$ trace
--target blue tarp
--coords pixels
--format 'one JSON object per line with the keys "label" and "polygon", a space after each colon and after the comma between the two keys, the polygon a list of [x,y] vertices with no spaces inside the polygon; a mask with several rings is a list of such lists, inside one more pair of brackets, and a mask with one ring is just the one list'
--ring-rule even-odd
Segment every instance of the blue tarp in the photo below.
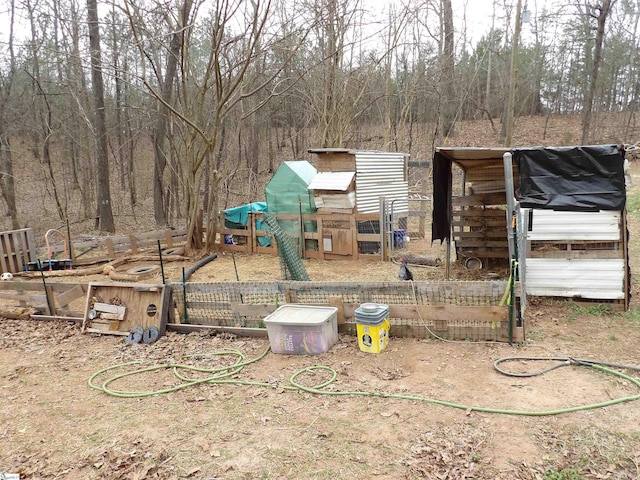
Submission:
{"label": "blue tarp", "polygon": [[[248,226],[249,213],[260,212],[267,212],[267,202],[254,202],[252,203],[224,210],[224,224],[225,228],[234,229],[240,229]],[[262,246],[269,246],[271,241],[270,237],[260,236],[258,240]],[[261,218],[256,221],[256,228],[259,230],[265,230],[269,228],[263,222]]]}
{"label": "blue tarp", "polygon": [[266,202],[255,202],[245,205],[231,208],[224,210],[225,226],[227,228],[237,228],[248,225],[248,215],[252,212],[263,212],[267,211],[267,206]]}

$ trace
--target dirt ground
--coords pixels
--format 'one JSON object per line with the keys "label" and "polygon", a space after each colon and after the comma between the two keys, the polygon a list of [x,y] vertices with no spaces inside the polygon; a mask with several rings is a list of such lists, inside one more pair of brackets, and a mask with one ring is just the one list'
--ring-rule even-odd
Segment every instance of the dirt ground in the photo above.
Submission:
{"label": "dirt ground", "polygon": [[[391,338],[387,349],[378,355],[360,352],[355,337],[343,335],[327,354],[314,357],[270,354],[212,382],[185,382],[176,375],[203,380],[241,360],[236,354],[218,355],[225,351],[239,352],[248,360],[256,359],[268,348],[268,340],[199,333],[184,335],[169,332],[154,344],[125,345],[122,337],[81,333],[74,323],[0,320],[0,473],[19,473],[22,479],[327,479],[371,478],[376,479],[640,479],[640,388],[630,381],[589,367],[573,365],[531,377],[504,376],[494,369],[495,360],[505,357],[571,357],[639,367],[640,313],[637,306],[638,290],[635,286],[631,312],[610,315],[596,309],[581,309],[563,301],[533,299],[525,312],[527,341],[521,345],[437,341]],[[278,258],[237,256],[223,255],[195,273],[190,281],[271,280],[280,276]],[[398,268],[395,263],[306,261],[312,280],[395,280]],[[156,365],[141,374],[116,379],[105,387],[110,391],[140,392],[139,397],[119,397],[89,386],[91,376],[109,367],[118,367],[99,374],[92,381],[98,386],[122,372]],[[338,376],[318,394],[291,388],[290,377],[304,368],[319,365],[332,369],[302,373],[296,380],[309,387],[324,381],[333,370]],[[511,372],[533,372],[557,363],[552,361],[519,360],[502,365]],[[637,272],[638,215],[630,215],[632,270]],[[443,279],[443,267],[415,267],[416,280]],[[453,268],[452,278],[480,278],[488,272]],[[167,277],[178,280],[183,265],[175,261],[165,267]],[[623,397],[628,402],[597,408],[585,407]],[[534,414],[584,406],[573,413]],[[147,394],[187,384],[175,392]],[[622,370],[639,381],[640,371]],[[423,250],[424,245],[411,242],[411,251]],[[428,253],[444,255],[437,244]],[[500,413],[481,411],[486,408],[499,409]],[[199,371],[172,365],[196,366]],[[640,184],[637,175],[632,192]]]}

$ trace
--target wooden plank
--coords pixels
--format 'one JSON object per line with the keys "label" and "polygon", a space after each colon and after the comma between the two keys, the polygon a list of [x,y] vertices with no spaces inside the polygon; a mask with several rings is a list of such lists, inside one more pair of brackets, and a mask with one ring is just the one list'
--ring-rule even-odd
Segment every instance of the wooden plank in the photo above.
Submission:
{"label": "wooden plank", "polygon": [[31,303],[39,305],[46,303],[46,297],[43,293],[37,294],[31,294],[16,292],[0,292],[0,297],[1,299],[18,301],[22,302]]}
{"label": "wooden plank", "polygon": [[68,316],[54,315],[56,316],[47,315],[31,314],[30,317],[35,320],[40,320],[51,321],[56,320],[73,322],[77,323],[81,323],[83,321],[83,317],[79,316]]}
{"label": "wooden plank", "polygon": [[420,319],[434,321],[438,320],[447,322],[452,321],[465,321],[471,319],[478,322],[505,322],[508,318],[508,310],[506,307],[490,306],[461,306],[444,304],[442,305],[389,305],[389,316],[395,318]]}
{"label": "wooden plank", "polygon": [[101,319],[120,321],[124,320],[124,314],[111,313],[104,312],[99,314]]}
{"label": "wooden plank", "polygon": [[173,238],[171,229],[165,229],[164,232],[164,237],[165,245],[167,249],[172,248],[174,247]]}
{"label": "wooden plank", "polygon": [[469,208],[462,210],[454,210],[452,213],[453,217],[460,217],[464,218],[469,217],[499,217],[504,218],[506,223],[506,214],[505,210],[492,208],[483,209],[479,208]]}
{"label": "wooden plank", "polygon": [[114,305],[105,303],[95,302],[93,309],[99,312],[104,312],[124,316],[126,312],[126,307],[121,305]]}
{"label": "wooden plank", "polygon": [[474,194],[463,196],[458,196],[452,197],[452,206],[468,206],[491,205],[506,205],[506,197],[505,193],[486,193],[484,194]]}
{"label": "wooden plank", "polygon": [[275,304],[244,304],[236,302],[231,302],[230,307],[231,311],[241,316],[261,317],[265,317],[270,314],[274,312],[276,308]]}
{"label": "wooden plank", "polygon": [[136,241],[136,236],[132,234],[129,236],[130,247],[132,254],[137,254],[138,252],[138,247]]}
{"label": "wooden plank", "polygon": [[329,306],[337,308],[337,324],[340,325],[345,323],[345,313],[344,304],[341,296],[330,296],[329,299]]}
{"label": "wooden plank", "polygon": [[87,327],[84,331],[87,333],[94,333],[105,334],[105,333],[113,335],[128,336],[129,332],[118,331],[116,330],[110,330],[107,325],[103,328]]}
{"label": "wooden plank", "polygon": [[66,307],[70,303],[75,300],[84,296],[86,292],[82,285],[76,285],[70,288],[66,291],[59,294],[57,294],[53,284],[52,285],[52,290],[54,293],[54,297],[58,306],[62,308]]}
{"label": "wooden plank", "polygon": [[107,249],[108,255],[114,257],[115,253],[114,243],[112,238],[106,238],[104,242],[104,244]]}
{"label": "wooden plank", "polygon": [[7,262],[8,257],[9,253],[9,249],[8,238],[6,233],[0,233],[0,267],[2,272],[11,272],[10,268]]}
{"label": "wooden plank", "polygon": [[532,250],[527,254],[527,258],[553,258],[576,259],[613,259],[624,258],[624,250],[573,250],[569,251],[565,250]]}

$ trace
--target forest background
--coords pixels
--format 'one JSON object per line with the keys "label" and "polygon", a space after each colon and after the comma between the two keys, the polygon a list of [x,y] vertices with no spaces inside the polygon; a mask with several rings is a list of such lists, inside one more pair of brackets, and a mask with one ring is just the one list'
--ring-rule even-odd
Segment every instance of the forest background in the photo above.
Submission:
{"label": "forest background", "polygon": [[[451,0],[411,0],[383,3],[358,0],[209,0],[146,1],[2,0],[0,15],[0,182],[5,214],[0,220],[1,230],[31,227],[40,232],[69,223],[74,233],[110,233],[170,226],[187,226],[189,250],[212,250],[219,216],[210,213],[263,198],[263,186],[283,160],[308,159],[308,147],[339,147],[407,152],[416,160],[430,160],[435,146],[518,146],[532,137],[520,134],[531,117],[543,126],[533,141],[548,145],[547,126],[579,118],[580,132],[567,128],[554,144],[634,143],[638,141],[637,110],[640,91],[639,0],[496,0],[483,2],[486,31],[479,32],[478,8]],[[196,230],[199,211],[204,211],[208,234],[205,241]],[[474,122],[476,136],[458,136],[459,128]]]}

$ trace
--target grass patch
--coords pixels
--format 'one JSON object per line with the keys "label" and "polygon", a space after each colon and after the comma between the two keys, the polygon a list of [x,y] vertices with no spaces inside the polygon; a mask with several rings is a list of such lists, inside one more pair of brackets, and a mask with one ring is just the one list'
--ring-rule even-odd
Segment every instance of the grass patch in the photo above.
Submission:
{"label": "grass patch", "polygon": [[579,305],[573,302],[569,302],[570,313],[567,318],[567,321],[571,322],[575,320],[578,316],[607,316],[613,314],[614,312],[610,306],[605,304],[596,303],[592,305],[584,306]]}
{"label": "grass patch", "polygon": [[627,311],[622,314],[625,319],[634,322],[640,322],[640,306],[638,306],[633,309]]}
{"label": "grass patch", "polygon": [[640,215],[640,190],[633,189],[633,191],[627,190],[626,206],[628,214],[635,215]]}
{"label": "grass patch", "polygon": [[584,479],[583,475],[575,468],[568,468],[560,471],[554,470],[548,470],[544,473],[543,480],[580,480]]}

